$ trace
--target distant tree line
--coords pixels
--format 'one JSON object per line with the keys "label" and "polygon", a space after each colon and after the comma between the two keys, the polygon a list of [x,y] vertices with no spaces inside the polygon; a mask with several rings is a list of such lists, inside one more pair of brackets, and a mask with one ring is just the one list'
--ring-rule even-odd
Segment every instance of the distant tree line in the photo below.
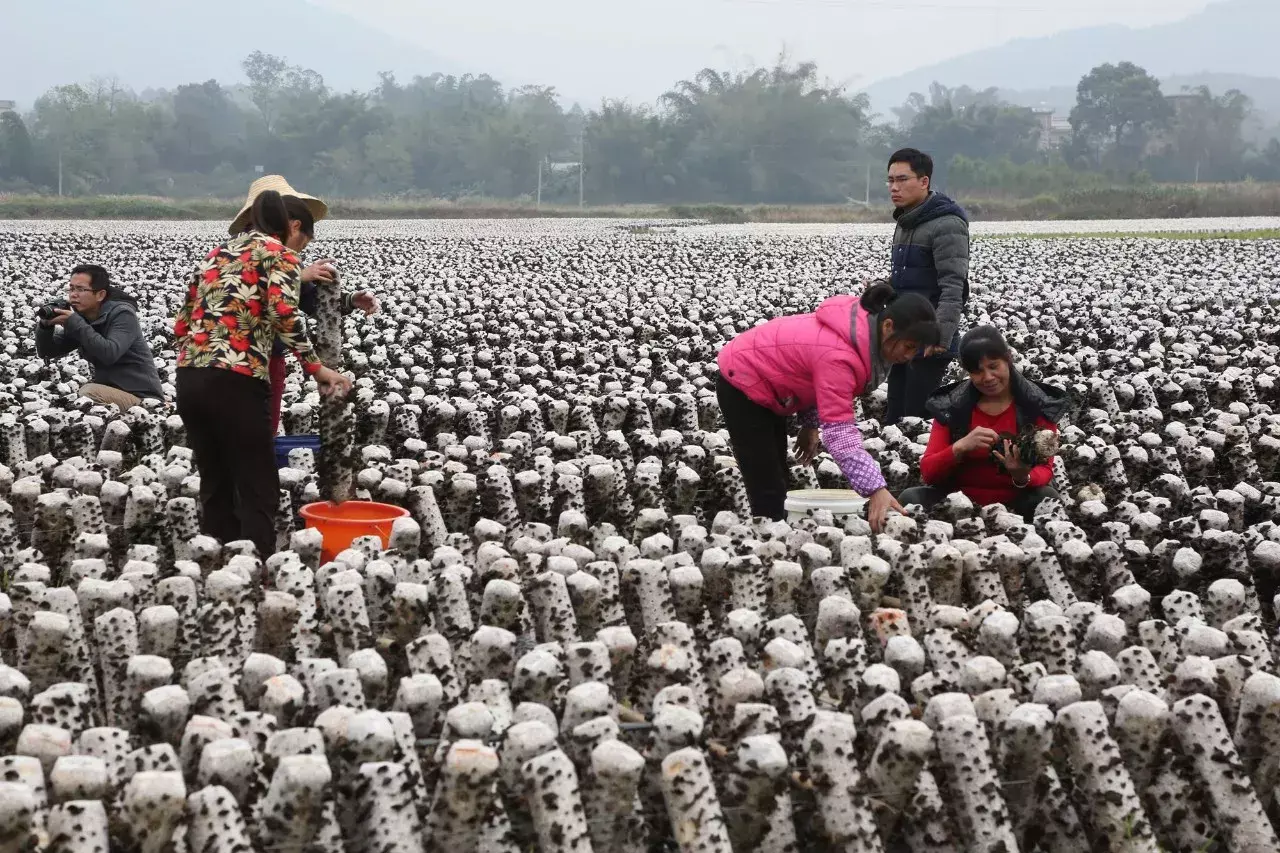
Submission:
{"label": "distant tree line", "polygon": [[730,74],[707,68],[673,86],[654,106],[606,99],[594,110],[564,109],[553,87],[527,86],[508,90],[490,76],[420,76],[407,83],[385,74],[369,93],[337,92],[328,87],[319,73],[255,52],[242,63],[247,83],[230,86],[212,80],[139,95],[107,80],[58,86],[41,97],[27,115],[0,112],[0,190],[97,194],[237,197],[259,170],[282,173],[309,191],[341,197],[535,198],[554,204],[577,201],[581,161],[583,192],[589,203],[824,203],[884,199],[881,175],[888,152],[907,143],[935,154],[939,185],[959,193],[1022,196],[1131,180],[1200,181],[1280,180],[1280,141],[1254,150],[1241,135],[1253,105],[1240,91],[1162,93],[1156,79],[1130,63],[1098,66],[1081,80],[1068,134],[1047,139],[1035,112],[1002,101],[994,92],[934,85],[928,94],[913,94],[889,122],[872,115],[867,98],[823,81],[815,64],[778,61],[771,67]]}

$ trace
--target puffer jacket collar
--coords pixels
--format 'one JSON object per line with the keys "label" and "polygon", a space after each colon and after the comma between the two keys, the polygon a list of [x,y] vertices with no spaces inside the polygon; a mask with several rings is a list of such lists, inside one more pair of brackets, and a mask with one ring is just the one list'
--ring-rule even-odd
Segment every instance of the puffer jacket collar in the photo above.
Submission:
{"label": "puffer jacket collar", "polygon": [[[1042,418],[1056,424],[1070,409],[1070,400],[1066,391],[1055,386],[1028,380],[1012,367],[1010,373],[1018,431]],[[926,406],[928,413],[948,428],[957,437],[967,434],[973,410],[979,401],[980,394],[970,380],[966,379],[938,389],[928,400]]]}
{"label": "puffer jacket collar", "polygon": [[912,230],[932,220],[949,215],[957,216],[967,223],[968,219],[965,210],[948,196],[939,192],[931,191],[927,198],[917,206],[908,210],[894,209],[893,216],[899,226],[905,230]]}

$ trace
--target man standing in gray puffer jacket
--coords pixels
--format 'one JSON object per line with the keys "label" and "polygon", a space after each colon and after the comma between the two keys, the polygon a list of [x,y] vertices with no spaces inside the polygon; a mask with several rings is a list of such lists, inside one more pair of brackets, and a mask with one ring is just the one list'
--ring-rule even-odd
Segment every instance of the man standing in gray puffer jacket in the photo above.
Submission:
{"label": "man standing in gray puffer jacket", "polygon": [[926,400],[941,384],[950,363],[958,354],[961,321],[968,296],[968,275],[970,240],[967,213],[949,197],[931,190],[933,160],[928,154],[909,147],[896,152],[890,157],[887,180],[897,222],[892,244],[892,286],[899,292],[917,292],[927,297],[934,306],[941,332],[941,344],[905,365],[896,365],[889,371],[886,425],[906,417],[926,417]]}

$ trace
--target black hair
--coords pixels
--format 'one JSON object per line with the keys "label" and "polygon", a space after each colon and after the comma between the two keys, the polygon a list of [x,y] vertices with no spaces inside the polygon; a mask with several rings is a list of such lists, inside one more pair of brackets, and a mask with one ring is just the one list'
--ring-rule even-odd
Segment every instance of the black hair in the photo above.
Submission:
{"label": "black hair", "polygon": [[903,148],[893,153],[889,158],[888,167],[898,163],[906,163],[918,177],[931,179],[934,171],[934,163],[931,155],[914,148]]}
{"label": "black hair", "polygon": [[248,226],[249,229],[274,237],[283,243],[288,239],[290,231],[290,217],[283,198],[279,192],[272,190],[265,190],[256,197],[251,208]]}
{"label": "black hair", "polygon": [[137,307],[138,303],[136,299],[111,282],[109,273],[103,266],[92,264],[83,264],[75,267],[71,273],[71,277],[80,274],[87,275],[90,280],[90,287],[95,293],[106,291],[106,302],[113,299],[128,302]]}
{"label": "black hair", "polygon": [[315,219],[309,207],[299,197],[289,195],[282,197],[289,220],[295,220],[299,222],[301,232],[308,238],[314,238]]}
{"label": "black hair", "polygon": [[877,279],[867,287],[860,299],[860,307],[875,315],[877,324],[887,319],[892,321],[894,331],[889,340],[900,338],[917,343],[923,348],[940,344],[941,332],[937,322],[935,309],[928,299],[917,293],[901,293],[895,290],[889,282]]}
{"label": "black hair", "polygon": [[82,264],[75,267],[71,272],[71,276],[83,274],[89,276],[91,289],[95,292],[99,292],[110,289],[111,285],[109,273],[104,267],[93,264]]}
{"label": "black hair", "polygon": [[973,373],[980,369],[983,359],[1000,359],[1012,364],[1012,353],[1007,343],[998,329],[993,326],[985,325],[972,328],[962,338],[959,351],[961,365],[968,372]]}

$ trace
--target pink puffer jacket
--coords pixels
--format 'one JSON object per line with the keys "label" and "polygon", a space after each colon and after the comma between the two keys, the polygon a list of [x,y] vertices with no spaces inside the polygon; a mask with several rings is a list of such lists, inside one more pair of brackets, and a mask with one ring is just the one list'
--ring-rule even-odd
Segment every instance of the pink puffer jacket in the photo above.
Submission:
{"label": "pink puffer jacket", "polygon": [[756,403],[780,415],[789,416],[817,407],[818,420],[825,424],[851,423],[855,418],[854,399],[862,393],[872,373],[869,357],[870,335],[867,312],[860,307],[858,296],[840,295],[825,299],[814,313],[780,317],[738,335],[721,349],[717,361],[722,377]]}

